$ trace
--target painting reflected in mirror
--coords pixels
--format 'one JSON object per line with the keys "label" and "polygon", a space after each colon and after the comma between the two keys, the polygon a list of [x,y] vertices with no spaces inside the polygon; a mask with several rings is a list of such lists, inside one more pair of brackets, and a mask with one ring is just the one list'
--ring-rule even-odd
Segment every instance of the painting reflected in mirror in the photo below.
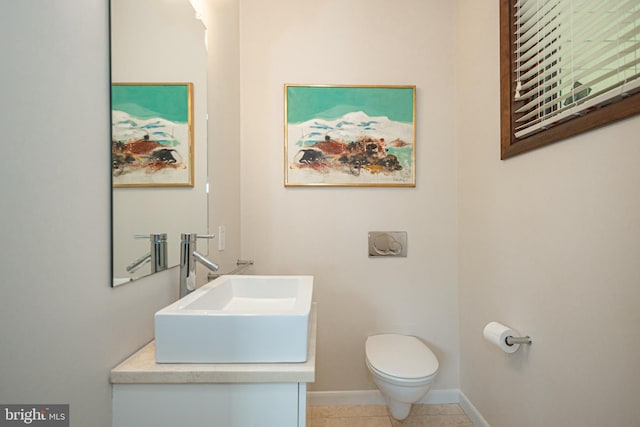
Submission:
{"label": "painting reflected in mirror", "polygon": [[207,233],[207,71],[206,30],[189,0],[110,0],[111,24],[112,144],[112,244],[113,287],[174,266],[179,263],[180,233]]}
{"label": "painting reflected in mirror", "polygon": [[113,83],[111,89],[112,119],[112,184],[114,188],[137,187],[193,186],[193,83]]}

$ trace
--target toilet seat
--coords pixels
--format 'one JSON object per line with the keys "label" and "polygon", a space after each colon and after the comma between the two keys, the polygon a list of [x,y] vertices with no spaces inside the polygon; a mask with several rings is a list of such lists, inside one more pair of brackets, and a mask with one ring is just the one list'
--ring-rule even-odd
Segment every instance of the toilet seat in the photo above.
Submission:
{"label": "toilet seat", "polygon": [[370,368],[376,373],[386,378],[414,382],[422,382],[432,377],[437,373],[439,366],[438,361],[433,353],[425,344],[415,337],[395,334],[381,334],[368,337],[365,345],[366,361]]}
{"label": "toilet seat", "polygon": [[434,374],[430,376],[413,379],[392,376],[384,373],[376,369],[372,366],[368,360],[366,360],[366,364],[369,370],[373,376],[379,379],[388,383],[406,387],[419,387],[423,386],[432,382],[436,375]]}

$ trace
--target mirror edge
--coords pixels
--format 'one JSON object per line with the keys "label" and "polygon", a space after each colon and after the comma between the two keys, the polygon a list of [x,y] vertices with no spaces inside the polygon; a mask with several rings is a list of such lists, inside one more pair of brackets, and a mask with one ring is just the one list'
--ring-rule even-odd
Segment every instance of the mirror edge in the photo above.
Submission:
{"label": "mirror edge", "polygon": [[110,248],[109,253],[110,287],[115,289],[114,278],[115,280],[114,263],[114,254],[113,223],[114,217],[113,210],[113,203],[114,199],[113,190],[113,175],[112,171],[113,157],[111,146],[113,138],[112,113],[112,91],[111,87],[112,83],[112,22],[111,4],[112,0],[107,0],[107,13],[108,35],[107,39],[108,55],[108,100],[109,104],[108,113],[109,133],[108,131],[109,139],[108,144],[105,145],[108,151],[109,165],[108,171],[109,175],[109,190],[108,188],[109,198],[110,218],[108,230],[109,230],[109,236]]}

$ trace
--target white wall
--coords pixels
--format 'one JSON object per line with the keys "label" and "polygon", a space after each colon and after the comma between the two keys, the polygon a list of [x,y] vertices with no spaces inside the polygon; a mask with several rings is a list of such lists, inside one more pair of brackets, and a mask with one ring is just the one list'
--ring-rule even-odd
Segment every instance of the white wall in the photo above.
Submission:
{"label": "white wall", "polygon": [[[434,389],[458,388],[458,330],[456,240],[456,154],[454,124],[454,2],[403,0],[391,3],[385,0],[327,0],[316,2],[293,0],[242,0],[240,6],[242,255],[256,260],[256,271],[263,273],[310,274],[315,276],[315,300],[319,302],[317,375],[312,390],[355,390],[374,389],[364,363],[364,343],[367,335],[387,331],[415,334],[428,342],[442,364]],[[283,90],[284,83],[325,84],[411,84],[417,86],[417,188],[283,188],[284,137]],[[370,260],[367,256],[367,232],[374,230],[403,230],[408,232],[408,258]]]}
{"label": "white wall", "polygon": [[[640,272],[638,261],[640,250],[640,195],[638,191],[640,150],[637,135],[640,118],[633,118],[506,161],[499,161],[499,116],[498,1],[459,0],[457,14],[457,114],[459,186],[461,389],[493,427],[588,426],[632,426],[640,421],[640,372],[637,363],[640,346]],[[533,345],[508,356],[482,340],[482,327],[491,320],[501,321],[533,337]]]}
{"label": "white wall", "polygon": [[71,426],[111,426],[111,388],[108,378],[110,369],[153,337],[153,312],[177,298],[177,273],[171,270],[117,289],[110,288],[110,207],[108,37],[106,0],[63,0],[45,2],[32,1],[3,1],[0,16],[0,94],[0,123],[5,161],[0,169],[2,242],[0,246],[1,295],[0,308],[0,398],[1,404],[66,403],[71,404]]}
{"label": "white wall", "polygon": [[223,225],[226,229],[226,248],[222,251],[218,250],[218,237],[210,241],[209,256],[221,265],[220,272],[228,272],[234,269],[240,254],[240,226],[241,222],[240,209],[240,111],[239,34],[238,0],[198,0],[197,7],[202,11],[207,29],[209,59],[208,70],[208,111],[209,115],[208,132],[208,160],[211,191],[209,199],[209,219],[210,231],[218,236],[218,226]]}

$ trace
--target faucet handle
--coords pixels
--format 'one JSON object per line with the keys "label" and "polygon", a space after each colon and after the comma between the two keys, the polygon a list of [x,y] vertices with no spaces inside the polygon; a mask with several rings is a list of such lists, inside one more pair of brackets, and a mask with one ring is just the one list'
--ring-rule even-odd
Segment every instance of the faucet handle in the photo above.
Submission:
{"label": "faucet handle", "polygon": [[134,235],[134,239],[148,239],[152,241],[153,242],[159,242],[166,241],[167,239],[167,234],[165,233],[150,233],[152,234],[140,235]]}
{"label": "faucet handle", "polygon": [[206,234],[186,233],[182,233],[181,236],[181,243],[184,244],[195,244],[195,243],[198,238],[202,238],[211,239],[215,237],[213,234]]}

